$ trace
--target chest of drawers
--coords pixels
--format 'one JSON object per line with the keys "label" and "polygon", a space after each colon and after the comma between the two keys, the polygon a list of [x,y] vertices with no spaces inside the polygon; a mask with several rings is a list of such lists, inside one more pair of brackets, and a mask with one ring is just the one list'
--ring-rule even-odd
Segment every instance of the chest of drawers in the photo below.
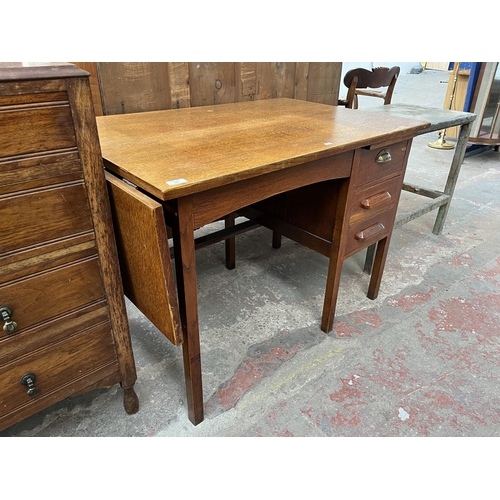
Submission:
{"label": "chest of drawers", "polygon": [[138,400],[134,390],[136,375],[113,230],[87,73],[72,65],[25,66],[0,63],[0,219],[2,226],[0,241],[0,389],[0,430],[5,428],[69,396],[120,383],[124,390],[124,404],[127,414],[138,411]]}

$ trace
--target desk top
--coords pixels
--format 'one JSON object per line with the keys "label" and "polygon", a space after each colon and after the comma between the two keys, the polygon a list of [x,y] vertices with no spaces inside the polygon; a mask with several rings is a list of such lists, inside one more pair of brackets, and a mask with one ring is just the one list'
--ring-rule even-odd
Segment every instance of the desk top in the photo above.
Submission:
{"label": "desk top", "polygon": [[412,119],[389,116],[298,100],[281,98],[190,108],[96,117],[102,152],[107,168],[144,189],[159,199],[168,200],[257,176],[361,147],[390,140],[396,142],[413,137],[429,127],[429,123]]}
{"label": "desk top", "polygon": [[476,114],[462,111],[449,110],[438,108],[426,107],[415,105],[394,103],[394,104],[375,106],[368,110],[390,116],[405,118],[411,118],[420,120],[430,122],[429,128],[421,131],[419,135],[473,122],[476,118]]}

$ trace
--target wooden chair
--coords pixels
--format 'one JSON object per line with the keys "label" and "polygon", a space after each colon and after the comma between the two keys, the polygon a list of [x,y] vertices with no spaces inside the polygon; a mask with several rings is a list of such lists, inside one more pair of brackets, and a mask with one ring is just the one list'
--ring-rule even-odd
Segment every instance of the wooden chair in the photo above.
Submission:
{"label": "wooden chair", "polygon": [[[345,100],[339,100],[337,104],[354,109],[358,109],[358,95],[380,98],[384,100],[384,105],[390,103],[391,101],[395,85],[400,72],[400,67],[396,66],[391,68],[383,67],[379,67],[369,70],[362,68],[356,68],[347,72],[344,78],[344,85],[349,89]],[[384,91],[372,89],[388,88]]]}

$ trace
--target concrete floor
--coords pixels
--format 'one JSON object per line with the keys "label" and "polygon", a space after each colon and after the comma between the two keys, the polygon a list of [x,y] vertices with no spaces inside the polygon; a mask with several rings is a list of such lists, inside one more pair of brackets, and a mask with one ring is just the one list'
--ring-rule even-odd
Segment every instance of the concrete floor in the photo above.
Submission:
{"label": "concrete floor", "polygon": [[[138,375],[136,386],[141,410],[133,417],[123,412],[121,387],[99,390],[68,399],[1,432],[0,436],[437,436],[500,436],[500,224],[500,153],[491,150],[465,158],[443,235],[432,235],[435,211],[395,230],[378,300],[366,299],[368,276],[362,273],[364,253],[353,256],[344,264],[334,331],[326,336],[319,328],[328,260],[284,238],[281,250],[271,249],[271,233],[263,228],[237,237],[237,269],[228,272],[223,265],[223,243],[197,252],[205,421],[195,428],[187,418],[181,348],[173,347],[131,304],[127,304]],[[442,190],[454,151],[430,149],[426,143],[439,137],[426,134],[414,139],[406,181]],[[442,107],[448,79],[447,72],[428,71],[400,76],[392,101]],[[412,203],[412,197],[403,193],[404,203]]]}

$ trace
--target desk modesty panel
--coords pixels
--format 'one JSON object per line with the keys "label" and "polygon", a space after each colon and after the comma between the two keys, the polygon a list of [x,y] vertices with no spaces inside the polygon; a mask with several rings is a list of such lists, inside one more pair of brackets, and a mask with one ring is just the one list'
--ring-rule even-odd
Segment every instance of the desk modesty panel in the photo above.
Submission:
{"label": "desk modesty panel", "polygon": [[[196,425],[204,419],[198,314],[194,229],[221,218],[239,213],[328,257],[329,261],[321,328],[327,332],[332,329],[343,259],[373,243],[378,243],[368,297],[377,297],[412,139],[430,125],[426,122],[389,117],[293,99],[272,99],[258,101],[173,110],[98,117],[97,122],[114,218],[126,295],[176,345],[182,344],[189,419]],[[172,230],[174,244],[176,288],[167,247],[165,222]],[[151,289],[161,290],[161,299],[152,298]],[[124,180],[137,186],[133,194],[130,187]]]}

